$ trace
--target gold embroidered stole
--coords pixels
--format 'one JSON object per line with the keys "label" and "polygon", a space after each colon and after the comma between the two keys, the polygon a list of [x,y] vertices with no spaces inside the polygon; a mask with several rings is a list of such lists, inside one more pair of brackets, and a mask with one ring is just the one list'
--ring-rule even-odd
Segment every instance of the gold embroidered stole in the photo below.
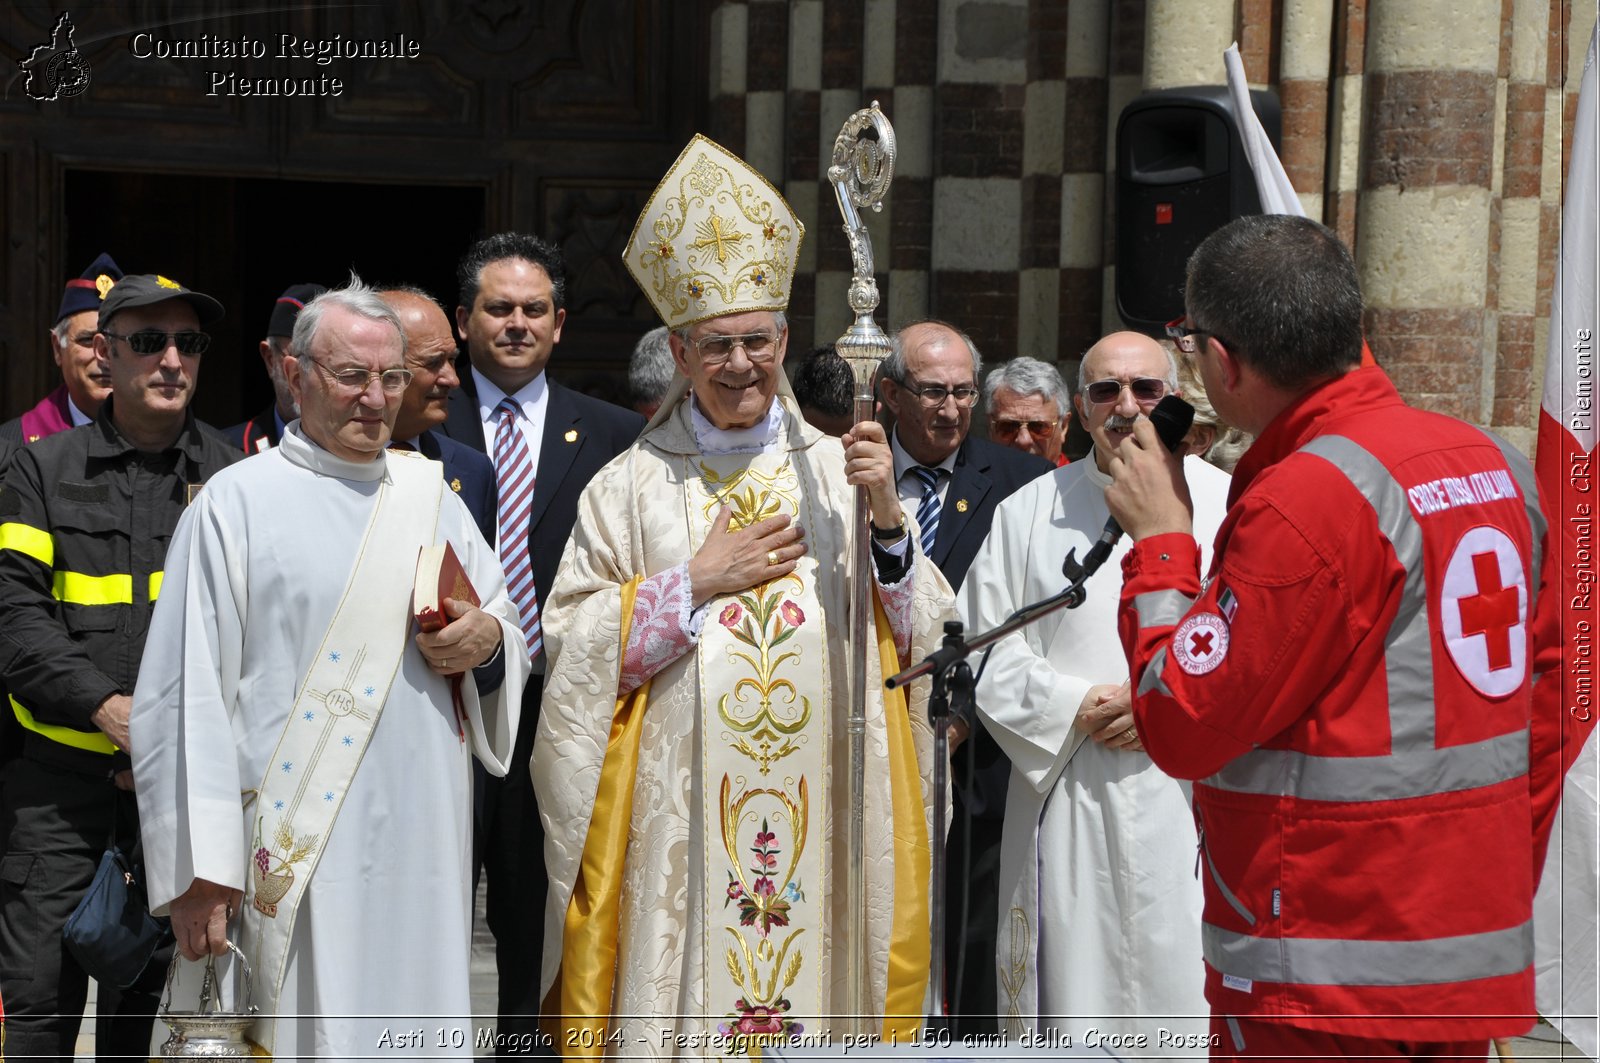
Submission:
{"label": "gold embroidered stole", "polygon": [[252,1039],[270,1052],[295,917],[388,696],[409,640],[413,573],[421,546],[434,542],[443,483],[435,462],[392,459],[378,492],[354,569],[288,718],[251,810],[253,840],[240,930],[244,948],[258,974],[256,993],[261,1016],[251,1030]]}
{"label": "gold embroidered stole", "polygon": [[[828,1014],[823,953],[826,947],[829,867],[826,852],[831,687],[821,604],[815,583],[819,560],[808,553],[790,575],[711,601],[697,651],[703,710],[701,733],[705,897],[701,947],[708,1026],[722,1036],[720,1046],[731,1055],[802,1032]],[[692,549],[699,550],[723,504],[732,509],[731,532],[780,513],[809,525],[808,503],[789,451],[764,454],[689,458],[687,502]]]}

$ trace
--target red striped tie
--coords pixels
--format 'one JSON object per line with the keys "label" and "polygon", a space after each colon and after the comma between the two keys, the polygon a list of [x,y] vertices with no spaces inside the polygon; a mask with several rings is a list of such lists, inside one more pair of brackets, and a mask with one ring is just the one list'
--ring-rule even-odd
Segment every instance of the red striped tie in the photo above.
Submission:
{"label": "red striped tie", "polygon": [[499,553],[505,573],[508,594],[520,611],[522,628],[526,636],[530,659],[537,658],[542,649],[542,634],[537,593],[532,576],[528,537],[535,474],[526,441],[517,423],[521,408],[510,398],[505,398],[496,408],[499,420],[495,438],[494,458],[499,496]]}

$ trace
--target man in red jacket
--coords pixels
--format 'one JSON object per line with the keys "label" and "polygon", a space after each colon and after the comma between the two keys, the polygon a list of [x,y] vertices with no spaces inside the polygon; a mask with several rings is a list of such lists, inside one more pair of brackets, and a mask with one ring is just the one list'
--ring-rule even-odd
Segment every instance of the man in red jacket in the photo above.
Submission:
{"label": "man in red jacket", "polygon": [[1143,421],[1113,459],[1109,508],[1136,542],[1126,557],[1119,627],[1134,683],[1136,728],[1153,760],[1171,775],[1192,780],[1206,896],[1202,934],[1214,1058],[1486,1055],[1489,1038],[1523,1033],[1534,1016],[1531,905],[1561,769],[1556,682],[1534,680],[1559,665],[1559,645],[1542,635],[1557,596],[1540,592],[1546,533],[1529,463],[1511,447],[1465,422],[1408,408],[1380,368],[1361,368],[1361,292],[1350,253],[1328,228],[1294,216],[1253,216],[1232,222],[1202,243],[1188,263],[1186,311],[1207,392],[1221,417],[1258,437],[1237,466],[1209,577],[1201,581],[1181,468]]}

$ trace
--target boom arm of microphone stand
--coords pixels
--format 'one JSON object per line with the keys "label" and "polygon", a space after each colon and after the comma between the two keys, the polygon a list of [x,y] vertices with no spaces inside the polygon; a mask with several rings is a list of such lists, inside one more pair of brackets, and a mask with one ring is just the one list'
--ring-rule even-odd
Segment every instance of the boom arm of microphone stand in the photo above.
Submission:
{"label": "boom arm of microphone stand", "polygon": [[926,675],[945,672],[956,663],[1014,633],[1063,608],[1076,608],[1084,599],[1083,584],[1086,577],[1078,576],[1064,589],[1051,597],[1021,608],[1005,621],[991,630],[969,638],[947,636],[943,645],[918,663],[885,680],[885,688],[893,690]]}

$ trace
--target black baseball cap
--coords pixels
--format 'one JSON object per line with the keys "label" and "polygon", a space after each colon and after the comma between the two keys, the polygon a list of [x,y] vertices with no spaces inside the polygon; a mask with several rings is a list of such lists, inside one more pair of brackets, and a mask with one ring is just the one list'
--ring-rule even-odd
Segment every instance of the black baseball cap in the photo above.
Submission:
{"label": "black baseball cap", "polygon": [[201,326],[207,326],[221,319],[225,313],[222,304],[211,296],[190,290],[177,282],[161,275],[129,275],[116,282],[100,303],[98,326],[103,329],[115,313],[123,309],[153,305],[171,299],[183,299],[194,308]]}

